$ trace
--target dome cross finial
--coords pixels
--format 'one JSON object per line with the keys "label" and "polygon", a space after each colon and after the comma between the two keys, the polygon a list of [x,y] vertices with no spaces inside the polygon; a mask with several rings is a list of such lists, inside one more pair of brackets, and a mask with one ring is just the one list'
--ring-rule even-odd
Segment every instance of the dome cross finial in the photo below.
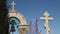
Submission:
{"label": "dome cross finial", "polygon": [[11,4],[12,6],[12,10],[14,10],[14,7],[16,3],[14,3],[14,0]]}

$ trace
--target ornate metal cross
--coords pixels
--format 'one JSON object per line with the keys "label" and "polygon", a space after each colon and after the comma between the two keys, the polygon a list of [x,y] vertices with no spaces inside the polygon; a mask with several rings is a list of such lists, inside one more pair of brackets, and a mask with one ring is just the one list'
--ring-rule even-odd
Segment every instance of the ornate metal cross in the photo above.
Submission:
{"label": "ornate metal cross", "polygon": [[53,18],[51,17],[49,17],[49,13],[47,12],[45,12],[44,15],[44,17],[40,17],[41,20],[45,20],[45,22],[44,26],[46,30],[46,34],[49,34],[50,30],[48,23],[48,20],[53,20]]}

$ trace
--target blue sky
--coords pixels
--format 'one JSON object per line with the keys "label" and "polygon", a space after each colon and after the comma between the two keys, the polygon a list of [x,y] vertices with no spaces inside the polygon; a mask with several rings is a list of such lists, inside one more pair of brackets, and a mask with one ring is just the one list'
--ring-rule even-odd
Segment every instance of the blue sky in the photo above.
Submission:
{"label": "blue sky", "polygon": [[[50,34],[60,34],[60,22],[59,24],[60,20],[60,14],[59,16],[60,12],[60,0],[12,0],[15,1],[16,5],[15,6],[16,11],[20,12],[21,13],[25,16],[26,19],[28,24],[29,24],[32,19],[35,18],[39,21],[37,23],[39,24],[37,24],[39,28],[41,31],[41,33],[39,34],[45,34],[45,28],[43,26],[45,22],[45,21],[40,20],[40,17],[44,15],[42,14],[46,11],[49,12],[51,18],[52,17],[55,19],[51,21],[49,21],[49,26],[51,30]],[[9,6],[12,1],[10,0],[8,0],[8,4]],[[18,30],[16,28],[17,32],[14,32],[14,34],[17,34],[18,32]],[[10,7],[9,11],[11,9]]]}

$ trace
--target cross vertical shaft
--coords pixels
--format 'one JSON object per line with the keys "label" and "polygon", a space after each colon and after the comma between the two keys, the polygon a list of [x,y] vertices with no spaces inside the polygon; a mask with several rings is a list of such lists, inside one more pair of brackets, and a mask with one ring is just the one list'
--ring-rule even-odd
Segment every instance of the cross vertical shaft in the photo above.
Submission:
{"label": "cross vertical shaft", "polygon": [[46,30],[46,34],[49,34],[50,30],[48,23],[48,20],[53,20],[53,18],[51,17],[49,17],[49,13],[47,12],[45,12],[44,15],[44,17],[40,17],[41,20],[45,20],[45,22],[44,26]]}

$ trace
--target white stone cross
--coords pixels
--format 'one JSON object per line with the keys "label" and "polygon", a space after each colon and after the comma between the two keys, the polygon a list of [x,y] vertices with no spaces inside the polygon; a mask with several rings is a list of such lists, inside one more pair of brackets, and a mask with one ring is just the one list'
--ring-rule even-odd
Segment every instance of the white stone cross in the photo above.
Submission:
{"label": "white stone cross", "polygon": [[45,20],[45,22],[44,26],[46,30],[46,34],[49,34],[50,30],[48,23],[48,20],[53,20],[53,18],[51,17],[49,17],[49,13],[47,12],[45,12],[44,15],[44,17],[40,17],[41,20]]}
{"label": "white stone cross", "polygon": [[12,6],[12,10],[14,10],[14,7],[16,3],[14,3],[14,0],[11,4]]}

